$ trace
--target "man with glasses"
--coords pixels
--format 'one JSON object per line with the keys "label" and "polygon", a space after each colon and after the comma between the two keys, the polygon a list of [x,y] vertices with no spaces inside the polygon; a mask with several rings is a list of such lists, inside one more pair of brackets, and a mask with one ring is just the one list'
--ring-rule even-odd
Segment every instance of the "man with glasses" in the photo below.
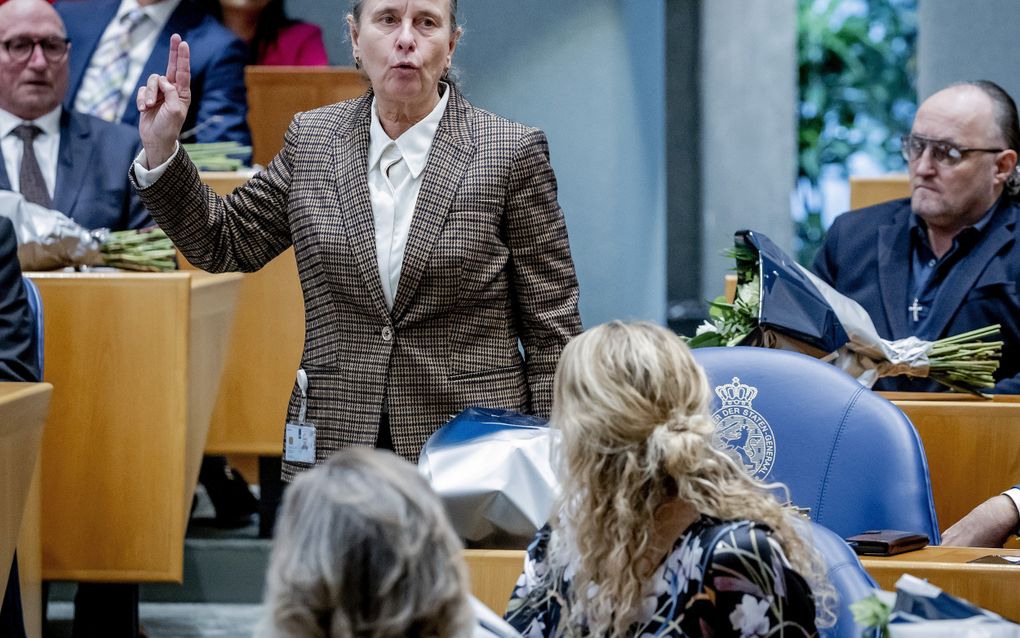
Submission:
{"label": "man with glasses", "polygon": [[[912,196],[838,216],[814,262],[815,273],[842,293],[859,302],[870,315],[882,338],[897,339],[912,336],[933,340],[994,324],[1001,324],[1002,357],[993,393],[1020,394],[1020,297],[1016,288],[1020,273],[1020,243],[1018,235],[1020,176],[1017,172],[1020,131],[1015,103],[1001,87],[987,80],[955,84],[926,99],[918,109],[910,134],[901,139],[908,164]],[[936,391],[943,388],[926,379],[895,377],[878,381],[876,390]]]}
{"label": "man with glasses", "polygon": [[19,191],[27,201],[60,211],[88,229],[105,227],[117,230],[151,225],[152,221],[128,180],[127,171],[141,146],[137,131],[130,126],[106,122],[94,117],[61,108],[68,82],[68,55],[71,46],[60,18],[53,8],[42,0],[13,0],[0,6],[0,180],[0,189]]}

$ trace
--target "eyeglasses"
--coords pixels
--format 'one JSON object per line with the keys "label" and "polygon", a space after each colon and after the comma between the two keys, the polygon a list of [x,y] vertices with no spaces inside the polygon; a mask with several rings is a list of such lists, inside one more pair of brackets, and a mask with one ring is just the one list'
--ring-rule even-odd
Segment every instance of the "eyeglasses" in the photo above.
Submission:
{"label": "eyeglasses", "polygon": [[50,62],[60,62],[69,50],[70,38],[51,36],[46,38],[38,39],[26,37],[17,37],[1,42],[11,60],[17,63],[23,63],[30,58],[36,45],[39,45],[45,58]]}
{"label": "eyeglasses", "polygon": [[977,152],[998,153],[1006,149],[992,148],[974,148],[960,147],[948,142],[926,138],[911,134],[901,136],[901,151],[904,158],[909,162],[914,162],[921,158],[926,148],[931,148],[931,158],[943,166],[954,166],[960,163],[967,153]]}

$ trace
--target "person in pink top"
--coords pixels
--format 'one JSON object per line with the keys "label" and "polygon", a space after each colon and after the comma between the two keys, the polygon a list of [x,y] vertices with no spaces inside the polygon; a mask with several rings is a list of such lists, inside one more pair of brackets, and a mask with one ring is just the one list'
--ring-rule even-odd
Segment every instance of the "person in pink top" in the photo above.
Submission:
{"label": "person in pink top", "polygon": [[309,66],[324,66],[329,63],[320,28],[313,24],[292,20],[286,16],[283,0],[206,0],[207,10],[249,46],[249,64],[281,66],[286,65]]}

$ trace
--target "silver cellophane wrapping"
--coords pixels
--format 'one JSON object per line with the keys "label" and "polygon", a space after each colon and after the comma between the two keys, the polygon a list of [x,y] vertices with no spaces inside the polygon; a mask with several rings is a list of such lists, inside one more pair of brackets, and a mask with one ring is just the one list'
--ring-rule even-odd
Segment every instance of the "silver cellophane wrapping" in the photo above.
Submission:
{"label": "silver cellophane wrapping", "polygon": [[61,213],[27,201],[18,193],[0,190],[0,215],[12,220],[18,244],[18,258],[23,271],[49,270],[69,266],[95,266],[103,263],[99,248],[109,232],[105,229],[88,230]]}
{"label": "silver cellophane wrapping", "polygon": [[455,529],[469,547],[523,549],[530,543],[538,529],[546,524],[554,508],[559,484],[552,467],[550,449],[558,440],[558,431],[550,430],[543,419],[508,411],[482,408],[469,408],[434,433],[423,449],[419,459],[419,467],[443,502]]}

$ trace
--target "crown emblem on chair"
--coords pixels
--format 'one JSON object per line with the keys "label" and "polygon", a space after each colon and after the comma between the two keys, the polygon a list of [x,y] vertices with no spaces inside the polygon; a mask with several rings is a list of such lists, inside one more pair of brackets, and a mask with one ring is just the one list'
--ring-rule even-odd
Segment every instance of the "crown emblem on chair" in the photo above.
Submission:
{"label": "crown emblem on chair", "polygon": [[751,407],[752,402],[758,393],[757,388],[741,383],[739,377],[733,377],[731,384],[720,385],[715,387],[715,392],[724,405],[732,406],[734,405],[747,407]]}
{"label": "crown emblem on chair", "polygon": [[752,402],[758,395],[758,388],[740,382],[739,377],[732,377],[732,383],[715,386],[714,390],[721,401],[721,407],[712,414],[717,426],[712,440],[717,448],[722,450],[743,466],[748,473],[759,480],[763,480],[770,472],[775,460],[776,452],[776,443],[773,431],[767,420],[752,407]]}

